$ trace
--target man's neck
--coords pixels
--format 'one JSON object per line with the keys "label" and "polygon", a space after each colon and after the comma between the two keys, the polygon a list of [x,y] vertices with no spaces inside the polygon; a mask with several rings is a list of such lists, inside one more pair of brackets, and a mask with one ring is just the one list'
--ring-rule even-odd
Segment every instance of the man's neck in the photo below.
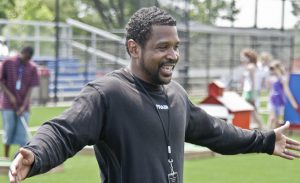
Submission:
{"label": "man's neck", "polygon": [[153,84],[153,83],[146,80],[142,77],[141,76],[139,73],[133,71],[136,69],[133,69],[132,65],[130,63],[126,68],[127,71],[134,77],[144,82],[145,83],[146,83],[155,87],[160,87],[163,85]]}

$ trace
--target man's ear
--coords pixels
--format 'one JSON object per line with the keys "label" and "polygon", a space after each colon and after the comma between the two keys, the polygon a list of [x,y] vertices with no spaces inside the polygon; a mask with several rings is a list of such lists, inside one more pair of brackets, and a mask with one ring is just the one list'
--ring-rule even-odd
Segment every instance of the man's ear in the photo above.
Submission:
{"label": "man's ear", "polygon": [[138,58],[140,53],[140,47],[133,39],[129,39],[127,42],[128,49],[129,53],[132,58]]}

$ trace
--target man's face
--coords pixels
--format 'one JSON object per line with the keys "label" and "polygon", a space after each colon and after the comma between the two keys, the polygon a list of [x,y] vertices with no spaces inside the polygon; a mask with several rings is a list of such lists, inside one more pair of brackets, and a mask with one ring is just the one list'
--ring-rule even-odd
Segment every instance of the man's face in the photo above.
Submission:
{"label": "man's face", "polygon": [[22,51],[21,54],[21,58],[22,62],[28,62],[31,58],[32,57],[28,52],[24,51]]}
{"label": "man's face", "polygon": [[151,35],[149,39],[141,50],[138,68],[140,74],[138,75],[143,77],[139,79],[142,79],[149,83],[157,85],[160,84],[168,84],[171,80],[172,76],[175,66],[178,61],[179,57],[179,39],[176,26],[153,26]]}

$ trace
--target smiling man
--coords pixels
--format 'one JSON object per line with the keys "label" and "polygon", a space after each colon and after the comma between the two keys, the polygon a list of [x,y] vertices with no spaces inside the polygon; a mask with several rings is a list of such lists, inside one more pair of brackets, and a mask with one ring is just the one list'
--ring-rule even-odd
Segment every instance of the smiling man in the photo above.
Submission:
{"label": "smiling man", "polygon": [[237,128],[219,119],[212,117],[190,102],[186,93],[182,87],[172,79],[172,75],[179,58],[178,46],[180,42],[177,32],[175,20],[166,12],[156,7],[142,8],[132,16],[126,28],[126,48],[132,60],[128,67],[112,72],[101,78],[87,84],[68,110],[59,116],[49,121],[45,122],[28,144],[22,148],[11,165],[9,174],[11,183],[22,180],[27,177],[46,172],[74,155],[86,145],[94,145],[95,152],[101,174],[102,183],[183,183],[184,141],[205,146],[219,153],[226,154],[251,153],[252,152],[274,154],[288,159],[292,159],[300,156],[288,149],[300,150],[299,142],[290,139],[283,135],[283,131],[288,128],[289,124],[268,132],[251,131]]}

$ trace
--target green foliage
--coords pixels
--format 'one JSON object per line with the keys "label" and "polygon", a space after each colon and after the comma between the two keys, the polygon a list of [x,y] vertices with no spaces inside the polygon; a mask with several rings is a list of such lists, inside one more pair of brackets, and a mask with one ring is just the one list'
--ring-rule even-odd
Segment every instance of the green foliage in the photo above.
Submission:
{"label": "green foliage", "polygon": [[222,16],[222,18],[230,21],[233,27],[233,25],[234,21],[235,23],[236,17],[240,12],[240,11],[236,6],[236,0],[232,0],[231,3],[230,2],[226,9],[226,14]]}
{"label": "green foliage", "polygon": [[[72,0],[74,1],[66,0],[59,0],[60,9],[59,13],[60,21],[64,21],[68,18],[72,18],[97,27],[109,29],[120,28],[124,28],[125,24],[128,20],[131,15],[138,9],[143,6],[151,6],[157,4],[156,0],[143,1],[141,0]],[[0,18],[9,19],[35,20],[46,21],[54,21],[55,17],[55,0],[2,0],[0,3]]]}
{"label": "green foliage", "polygon": [[14,0],[1,0],[0,3],[0,18],[2,19],[6,19],[12,17],[14,17],[15,13],[14,11],[11,11],[15,5]]}
{"label": "green foliage", "polygon": [[[68,18],[73,18],[94,26],[110,30],[123,28],[130,17],[135,11],[141,7],[151,6],[155,5],[159,6],[159,2],[155,0],[144,1],[142,0],[72,0],[74,1],[67,0],[60,0],[60,21],[64,21]],[[55,17],[55,0],[2,0],[0,3],[0,18],[15,19],[49,21],[54,21]],[[220,12],[223,11],[233,13],[230,16],[239,12],[233,4],[236,1],[229,3],[224,0],[205,0],[201,1],[195,0],[191,0],[190,3],[194,7],[190,14],[191,19],[202,23],[213,24],[217,18],[221,16]],[[180,21],[184,19],[184,12],[173,7],[162,7],[170,11]]]}
{"label": "green foliage", "polygon": [[[201,23],[213,25],[219,17],[220,18],[226,19],[231,21],[235,21],[235,16],[239,13],[239,9],[236,7],[235,0],[233,0],[229,2],[225,0],[190,0],[188,6],[187,5],[189,12],[189,16],[191,20]],[[184,21],[184,14],[186,10],[185,11],[183,6],[181,8],[169,6],[170,7],[165,7],[168,11],[172,12],[172,13],[176,18],[178,20]]]}
{"label": "green foliage", "polygon": [[293,6],[292,14],[296,16],[299,16],[300,14],[300,5],[299,1],[292,1],[292,8]]}
{"label": "green foliage", "polygon": [[16,0],[16,5],[15,9],[17,17],[16,16],[17,19],[26,20],[37,20],[50,21],[54,20],[53,12],[51,10],[42,0],[25,0],[27,1],[20,0]]}
{"label": "green foliage", "polygon": [[[64,21],[68,18],[73,18],[94,26],[110,30],[123,28],[131,15],[134,12],[141,7],[157,5],[157,7],[162,0],[152,0],[92,0],[60,0],[60,20]],[[0,0],[0,18],[9,19],[35,20],[48,21],[53,21],[55,17],[55,0]],[[232,23],[236,20],[236,16],[240,11],[236,6],[236,0],[189,0],[191,7],[189,13],[190,19],[201,23],[214,24],[218,17],[231,21]],[[175,8],[171,6],[163,7],[173,14],[177,20],[182,21],[184,20],[184,11],[181,9]],[[293,13],[295,15],[300,15],[300,4],[296,1],[292,1]],[[182,0],[177,3],[183,3],[186,1]]]}
{"label": "green foliage", "polygon": [[33,20],[45,20],[49,21],[53,20],[53,13],[45,3],[41,0],[28,0],[24,1],[22,0],[2,0],[0,4],[0,18],[12,19]]}
{"label": "green foliage", "polygon": [[[29,20],[54,21],[55,17],[55,0],[2,0],[0,3],[0,18],[13,19]],[[84,3],[91,1],[83,0],[76,0],[72,1],[68,0],[59,0],[60,4],[60,10],[59,12],[61,21],[65,21],[68,18],[72,18],[81,20],[86,18],[86,16],[90,18],[92,14],[95,14],[95,11],[91,11],[92,5],[88,6]],[[99,18],[96,20],[94,20],[99,22]]]}
{"label": "green foliage", "polygon": [[196,8],[196,12],[191,15],[191,19],[202,22],[203,23],[210,24],[214,24],[216,20],[219,16],[221,10],[226,8],[227,5],[225,1],[215,0],[205,0],[202,4],[201,2],[196,0],[192,0]]}

